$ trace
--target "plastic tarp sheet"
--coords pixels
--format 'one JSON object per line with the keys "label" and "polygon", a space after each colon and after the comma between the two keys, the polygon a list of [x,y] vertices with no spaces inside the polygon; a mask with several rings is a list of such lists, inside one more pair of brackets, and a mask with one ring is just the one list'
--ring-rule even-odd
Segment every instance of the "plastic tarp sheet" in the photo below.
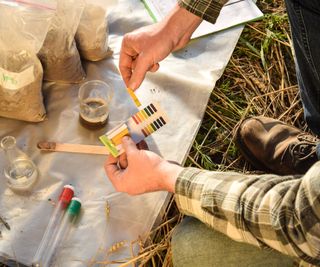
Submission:
{"label": "plastic tarp sheet", "polygon": [[[79,107],[77,96],[79,85],[61,85],[50,83],[44,84],[44,93],[47,112],[47,121],[36,124],[0,118],[0,136],[12,135],[16,137],[18,146],[31,157],[39,168],[40,176],[31,195],[16,195],[6,185],[5,177],[2,171],[4,166],[4,154],[0,152],[0,213],[11,226],[11,231],[6,230],[1,224],[2,236],[0,240],[0,257],[14,259],[26,265],[30,264],[45,230],[54,207],[49,199],[56,200],[64,184],[72,184],[76,189],[76,195],[84,201],[81,218],[60,251],[56,266],[86,266],[97,261],[104,261],[109,248],[114,244],[125,240],[129,243],[150,231],[166,200],[168,194],[164,192],[151,193],[133,197],[115,192],[103,169],[106,156],[96,155],[74,154],[57,152],[45,153],[38,150],[36,146],[39,141],[55,141],[60,143],[91,144],[101,145],[98,137],[135,113],[137,110],[127,92],[117,68],[122,37],[125,33],[153,22],[142,4],[139,0],[120,1],[108,16],[109,26],[109,44],[114,52],[113,58],[94,63],[85,62],[87,80],[98,79],[111,83],[115,90],[108,124],[104,129],[92,131],[82,127],[78,121]],[[227,31],[195,40],[182,50],[171,55],[162,63],[158,73],[148,74],[137,94],[142,103],[146,105],[153,101],[158,101],[170,118],[170,123],[146,140],[150,148],[167,159],[182,163],[185,159],[201,123],[209,96],[216,82],[223,72],[241,33],[243,27],[237,27]],[[108,260],[130,258],[132,253],[129,244],[108,256]],[[108,220],[105,211],[107,200],[109,204],[110,211]],[[133,250],[137,253],[137,245]]]}

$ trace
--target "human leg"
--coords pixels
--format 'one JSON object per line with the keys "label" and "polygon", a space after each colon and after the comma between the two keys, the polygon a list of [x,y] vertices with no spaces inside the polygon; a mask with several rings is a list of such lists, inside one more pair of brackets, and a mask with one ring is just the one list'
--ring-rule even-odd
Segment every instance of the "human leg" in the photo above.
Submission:
{"label": "human leg", "polygon": [[262,250],[251,245],[246,244],[234,241],[222,234],[211,229],[197,219],[191,217],[187,217],[183,221],[177,228],[174,233],[172,239],[172,243],[173,263],[174,267],[227,267],[275,267],[279,266],[284,267],[292,267],[294,260],[273,250]]}
{"label": "human leg", "polygon": [[[238,146],[244,155],[256,168],[279,174],[304,174],[320,157],[320,140],[295,128],[280,122],[262,117],[258,117],[245,120],[239,125],[236,131],[236,138]],[[320,135],[320,25],[320,0],[285,0],[290,23],[295,54],[295,58],[297,75],[304,112],[305,119],[309,127],[315,134]]]}
{"label": "human leg", "polygon": [[304,111],[304,115],[309,127],[315,134],[320,135],[320,0],[285,0],[290,23],[295,54],[297,75]]}

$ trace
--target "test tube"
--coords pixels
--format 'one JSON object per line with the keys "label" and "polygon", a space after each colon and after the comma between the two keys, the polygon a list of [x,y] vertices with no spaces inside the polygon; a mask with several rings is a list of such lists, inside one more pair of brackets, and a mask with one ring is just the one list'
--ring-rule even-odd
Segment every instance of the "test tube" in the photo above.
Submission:
{"label": "test tube", "polygon": [[55,266],[53,262],[55,258],[58,253],[58,248],[61,244],[66,238],[72,226],[74,225],[79,213],[80,213],[81,205],[81,201],[79,198],[73,197],[63,218],[58,230],[53,238],[53,240],[48,249],[44,255],[43,260],[43,264],[40,266],[43,267]]}
{"label": "test tube", "polygon": [[52,241],[56,232],[58,231],[59,227],[59,223],[60,223],[65,212],[74,194],[74,187],[70,185],[65,185],[59,197],[59,199],[53,212],[51,216],[48,224],[42,239],[40,243],[36,253],[33,259],[32,266],[37,267],[43,267],[43,258],[46,253],[46,251],[49,247],[49,245]]}

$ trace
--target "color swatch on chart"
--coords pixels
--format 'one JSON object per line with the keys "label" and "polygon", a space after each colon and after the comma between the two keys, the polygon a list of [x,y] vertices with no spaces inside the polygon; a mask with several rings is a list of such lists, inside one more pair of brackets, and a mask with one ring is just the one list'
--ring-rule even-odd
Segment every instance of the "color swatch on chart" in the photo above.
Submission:
{"label": "color swatch on chart", "polygon": [[116,127],[108,132],[104,135],[100,137],[101,142],[105,145],[111,154],[116,157],[123,153],[121,142],[122,137],[126,135],[130,135],[134,142],[138,143],[161,128],[168,123],[168,119],[166,115],[163,111],[158,103],[151,103],[146,107],[142,109],[131,117],[124,123]]}
{"label": "color swatch on chart", "polygon": [[167,124],[168,119],[158,103],[152,103],[147,106],[128,119],[127,124],[130,134],[134,140],[137,139],[141,139],[141,136],[147,137],[162,127]]}

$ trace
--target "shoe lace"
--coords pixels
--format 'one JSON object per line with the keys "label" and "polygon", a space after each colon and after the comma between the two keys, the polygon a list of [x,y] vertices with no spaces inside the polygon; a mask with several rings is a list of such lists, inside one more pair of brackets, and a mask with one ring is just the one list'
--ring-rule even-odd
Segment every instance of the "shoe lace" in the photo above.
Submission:
{"label": "shoe lace", "polygon": [[281,160],[281,162],[283,162],[285,158],[285,156],[289,154],[290,158],[294,161],[295,165],[299,164],[301,162],[317,157],[316,152],[316,147],[320,140],[313,136],[309,134],[303,133],[302,133],[297,136],[298,142],[293,143],[289,144],[282,155]]}

